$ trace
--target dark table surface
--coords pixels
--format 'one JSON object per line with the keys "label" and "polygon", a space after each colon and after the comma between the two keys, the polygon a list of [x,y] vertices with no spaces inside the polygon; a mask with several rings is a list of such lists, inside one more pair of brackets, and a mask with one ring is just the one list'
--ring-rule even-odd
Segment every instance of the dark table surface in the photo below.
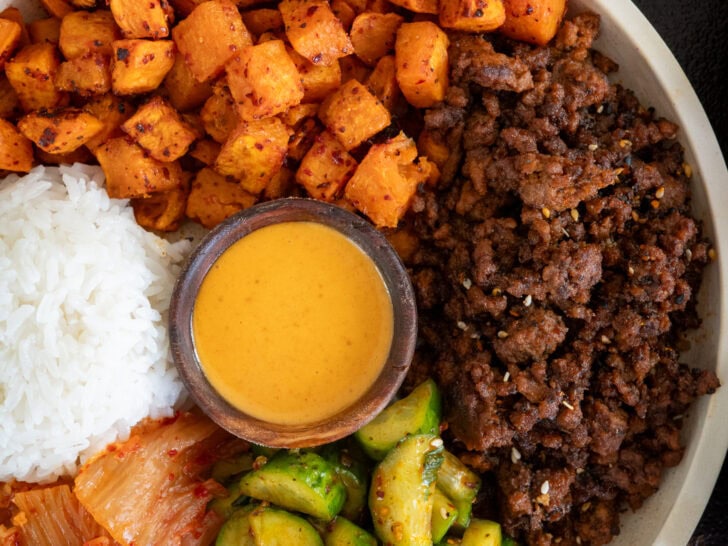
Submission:
{"label": "dark table surface", "polygon": [[[715,131],[724,156],[728,158],[728,2],[721,0],[633,0],[655,27],[672,51],[686,73],[703,105]],[[690,546],[728,546],[728,463],[724,463],[721,473],[704,514],[690,542]]]}

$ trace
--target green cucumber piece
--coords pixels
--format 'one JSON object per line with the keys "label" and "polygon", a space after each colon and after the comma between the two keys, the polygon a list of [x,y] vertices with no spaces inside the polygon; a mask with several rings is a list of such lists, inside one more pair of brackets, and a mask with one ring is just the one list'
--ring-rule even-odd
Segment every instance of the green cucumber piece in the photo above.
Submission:
{"label": "green cucumber piece", "polygon": [[254,506],[246,506],[232,513],[232,514],[222,526],[216,539],[215,546],[256,546],[251,533],[250,523],[248,517],[250,513],[254,510]]}
{"label": "green cucumber piece", "polygon": [[502,539],[502,546],[519,546],[517,542],[512,538],[508,536],[503,536]]}
{"label": "green cucumber piece", "polygon": [[467,527],[470,521],[473,503],[481,486],[480,477],[468,467],[456,456],[445,450],[443,462],[438,471],[437,486],[454,504],[458,512],[456,524],[463,528]]}
{"label": "green cucumber piece", "polygon": [[443,539],[456,520],[458,513],[457,509],[447,496],[437,487],[434,492],[434,497],[432,515],[432,540],[437,543]]}
{"label": "green cucumber piece", "polygon": [[502,546],[502,535],[501,526],[496,522],[488,520],[476,519],[472,519],[469,526],[466,529],[463,535],[461,546]]}
{"label": "green cucumber piece", "polygon": [[360,443],[365,452],[376,461],[382,460],[391,449],[406,435],[423,434],[439,434],[439,426],[441,414],[441,397],[434,380],[428,379],[417,387],[406,397],[391,404],[369,423],[355,433],[355,437]]}
{"label": "green cucumber piece", "polygon": [[248,518],[255,546],[323,546],[323,542],[319,534],[309,522],[299,516],[286,511],[270,507],[260,507],[249,513]]}
{"label": "green cucumber piece", "polygon": [[324,541],[325,546],[377,546],[378,543],[375,537],[349,520],[338,515],[337,518],[326,527],[323,533]]}
{"label": "green cucumber piece", "polygon": [[322,446],[318,453],[333,466],[346,489],[346,500],[340,512],[341,516],[353,521],[360,522],[366,511],[370,469],[368,464],[363,460],[364,455],[342,443],[335,443]]}
{"label": "green cucumber piece", "polygon": [[240,486],[239,482],[236,482],[227,487],[228,495],[225,497],[213,499],[208,505],[208,509],[213,511],[223,519],[228,519],[248,498],[240,493]]}
{"label": "green cucumber piece", "polygon": [[231,459],[224,459],[219,461],[214,464],[211,473],[211,478],[223,485],[232,477],[252,469],[255,456],[251,453],[243,453]]}
{"label": "green cucumber piece", "polygon": [[266,501],[287,509],[300,512],[328,521],[338,514],[346,500],[346,490],[334,467],[319,455],[313,452],[279,451],[265,465],[244,475],[240,482],[241,493],[253,498]]}
{"label": "green cucumber piece", "polygon": [[386,544],[396,546],[432,546],[431,522],[437,471],[443,460],[443,443],[439,437],[431,434],[421,434],[407,437],[396,446],[374,470],[369,496],[369,506],[377,536]]}

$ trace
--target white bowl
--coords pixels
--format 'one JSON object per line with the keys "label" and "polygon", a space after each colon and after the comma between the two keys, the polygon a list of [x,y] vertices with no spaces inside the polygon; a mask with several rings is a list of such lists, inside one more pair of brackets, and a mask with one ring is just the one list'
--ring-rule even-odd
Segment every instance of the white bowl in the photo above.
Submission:
{"label": "white bowl", "polygon": [[[602,33],[595,46],[620,64],[616,79],[635,92],[643,104],[656,107],[657,114],[678,123],[681,128],[679,139],[686,149],[686,159],[693,168],[693,210],[696,217],[703,221],[706,235],[713,241],[718,255],[718,260],[707,268],[702,289],[698,296],[703,326],[691,336],[692,349],[682,355],[681,360],[694,366],[714,370],[725,385],[713,395],[701,398],[692,408],[685,424],[683,435],[686,451],[680,466],[667,471],[659,491],[647,500],[637,512],[623,514],[621,532],[611,544],[615,546],[682,546],[687,543],[708,501],[728,447],[728,429],[724,416],[728,414],[728,334],[722,332],[728,312],[728,295],[725,277],[728,273],[728,210],[722,207],[728,203],[728,171],[709,121],[691,85],[671,52],[641,12],[628,0],[570,0],[570,14],[591,10],[602,15]],[[0,0],[0,9],[15,4],[29,20],[41,13],[37,0]]]}

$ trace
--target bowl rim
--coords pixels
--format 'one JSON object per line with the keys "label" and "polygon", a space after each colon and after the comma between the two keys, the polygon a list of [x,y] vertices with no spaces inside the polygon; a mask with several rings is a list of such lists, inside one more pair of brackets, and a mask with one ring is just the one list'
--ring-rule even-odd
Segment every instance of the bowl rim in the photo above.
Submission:
{"label": "bowl rim", "polygon": [[[335,441],[351,434],[376,416],[393,398],[404,380],[414,354],[417,332],[417,310],[414,290],[405,266],[383,233],[361,217],[335,205],[312,199],[292,197],[260,203],[231,216],[206,234],[184,263],[173,290],[168,317],[170,346],[173,359],[182,380],[197,405],[218,425],[235,435],[261,445],[284,448],[310,447]],[[286,425],[265,422],[245,413],[228,402],[207,380],[195,347],[192,320],[195,298],[206,275],[220,256],[235,243],[251,233],[269,226],[289,222],[312,222],[332,228],[352,242],[369,257],[379,273],[390,297],[394,319],[392,341],[386,362],[377,378],[364,395],[336,415],[313,423]]]}

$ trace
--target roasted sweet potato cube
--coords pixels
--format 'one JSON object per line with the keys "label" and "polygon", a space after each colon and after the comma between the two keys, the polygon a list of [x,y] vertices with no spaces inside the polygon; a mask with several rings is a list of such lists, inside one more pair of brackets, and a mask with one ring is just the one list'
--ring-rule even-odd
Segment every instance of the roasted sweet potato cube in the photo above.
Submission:
{"label": "roasted sweet potato cube", "polygon": [[187,217],[202,224],[206,228],[211,229],[232,215],[253,205],[256,201],[256,197],[242,188],[238,182],[228,180],[223,176],[209,168],[203,168],[197,174],[192,183],[190,192],[188,196],[185,213]]}
{"label": "roasted sweet potato cube", "polygon": [[16,117],[21,114],[21,110],[19,100],[17,94],[5,75],[0,71],[0,118],[7,119]]}
{"label": "roasted sweet potato cube", "polygon": [[341,58],[339,62],[341,73],[341,84],[345,83],[353,79],[362,82],[366,81],[371,73],[371,67],[362,62],[356,55],[351,55],[346,57]]}
{"label": "roasted sweet potato cube", "polygon": [[382,57],[393,52],[398,29],[404,20],[402,16],[395,13],[382,14],[371,12],[366,12],[357,16],[353,23],[350,34],[356,55],[367,64],[374,65]]}
{"label": "roasted sweet potato cube", "polygon": [[19,172],[29,172],[33,165],[33,149],[31,141],[21,134],[21,133],[13,124],[6,120],[0,118],[0,170]]}
{"label": "roasted sweet potato cube", "polygon": [[155,193],[145,198],[136,198],[131,200],[135,218],[138,224],[147,229],[165,232],[171,232],[178,229],[184,216],[189,190],[189,183],[185,183],[179,188]]}
{"label": "roasted sweet potato cube", "polygon": [[90,163],[95,159],[93,155],[86,146],[81,146],[70,152],[59,154],[49,153],[39,148],[35,148],[35,155],[36,159],[39,163],[44,165],[48,164],[61,165],[59,164]]}
{"label": "roasted sweet potato cube", "polygon": [[21,32],[19,46],[24,47],[31,43],[26,23],[22,13],[17,7],[11,6],[0,11],[0,19],[12,21],[20,25]]}
{"label": "roasted sweet potato cube", "polygon": [[39,0],[44,9],[52,16],[56,18],[61,19],[68,14],[74,11],[70,3],[63,0]]}
{"label": "roasted sweet potato cube", "polygon": [[17,93],[21,105],[25,111],[38,110],[43,108],[52,109],[62,104],[66,100],[66,95],[54,87],[54,80],[60,61],[57,49],[50,43],[30,44],[23,48],[11,59],[6,62],[5,72],[10,83]]}
{"label": "roasted sweet potato cube", "polygon": [[[434,14],[438,14],[438,10],[439,0],[387,0],[393,4],[402,7],[410,11],[417,13]],[[440,0],[443,1],[450,1],[448,0]]]}
{"label": "roasted sweet potato cube", "polygon": [[538,2],[527,0],[503,0],[505,11],[505,21],[500,28],[501,32],[511,38],[532,43],[537,45],[544,46],[554,37],[557,32],[566,10],[567,0],[542,0]]}
{"label": "roasted sweet potato cube", "polygon": [[320,200],[332,201],[339,196],[345,185],[354,173],[357,166],[355,159],[348,153],[335,136],[328,131],[323,131],[316,139],[313,145],[303,159],[296,173],[296,181],[306,189],[310,196]]}
{"label": "roasted sweet potato cube", "polygon": [[242,187],[247,191],[254,194],[260,193],[271,179],[282,166],[286,154],[289,137],[288,128],[276,116],[253,121],[243,121],[231,134],[223,146],[215,162],[215,170],[221,174],[234,177],[239,180]]}
{"label": "roasted sweet potato cube", "polygon": [[346,150],[351,150],[389,125],[391,121],[390,113],[378,99],[362,84],[355,80],[350,80],[343,85],[334,93],[326,99],[319,110],[319,117],[330,132],[336,136]]}
{"label": "roasted sweet potato cube", "polygon": [[353,46],[341,22],[332,11],[327,0],[282,0],[278,6],[284,21],[286,34],[291,45],[300,54],[314,64],[332,65],[340,58],[353,53]]}
{"label": "roasted sweet potato cube", "polygon": [[195,132],[182,120],[177,112],[159,96],[155,96],[137,110],[121,127],[128,134],[154,158],[162,162],[173,161],[183,156],[196,138]]}
{"label": "roasted sweet potato cube", "polygon": [[205,103],[201,110],[200,115],[205,131],[217,142],[222,144],[226,141],[230,134],[238,125],[241,119],[231,94],[227,86],[220,83],[213,87],[213,93]]}
{"label": "roasted sweet potato cube", "polygon": [[211,0],[198,5],[189,16],[176,25],[172,32],[173,38],[195,78],[199,81],[206,81],[222,73],[225,65],[232,56],[238,54],[247,46],[252,45],[252,39],[244,24],[235,4],[229,0]]}
{"label": "roasted sweet potato cube", "polygon": [[392,4],[387,0],[367,0],[366,4],[366,8],[364,11],[368,12],[383,13],[381,14],[387,13],[392,11]]}
{"label": "roasted sweet potato cube", "polygon": [[109,138],[123,135],[120,127],[124,121],[129,118],[133,111],[132,105],[122,99],[111,94],[107,94],[93,99],[88,102],[84,105],[84,109],[102,122],[103,126],[96,135],[86,142],[85,146],[93,152],[104,142]]}
{"label": "roasted sweet potato cube", "polygon": [[86,143],[93,136],[101,130],[103,126],[102,122],[90,114],[81,110],[71,108],[53,112],[32,112],[21,119],[18,123],[18,129],[39,148],[49,153],[58,154],[70,153]]}
{"label": "roasted sweet potato cube", "polygon": [[190,15],[193,10],[199,5],[209,0],[169,0],[169,4],[170,4],[174,11],[182,17],[186,17]]}
{"label": "roasted sweet potato cube", "polygon": [[390,112],[394,112],[401,95],[396,77],[396,63],[394,55],[388,55],[381,58],[365,83],[370,90]]}
{"label": "roasted sweet potato cube", "polygon": [[173,41],[163,40],[154,41],[139,39],[119,40],[112,43],[114,52],[112,58],[112,88],[114,93],[124,95],[145,93],[157,89],[174,64],[175,56],[175,47]]}
{"label": "roasted sweet potato cube", "polygon": [[106,189],[111,198],[127,198],[146,197],[156,192],[172,190],[181,187],[184,181],[183,171],[177,162],[163,163],[156,160],[151,157],[129,137],[120,137],[110,139],[96,149],[96,156],[106,176]]}
{"label": "roasted sweet potato cube", "polygon": [[91,96],[104,94],[111,90],[111,80],[110,57],[93,52],[83,56],[61,63],[55,77],[55,84],[58,89],[75,93],[82,96]]}
{"label": "roasted sweet potato cube", "polygon": [[203,139],[195,142],[189,152],[189,156],[194,158],[208,166],[214,165],[214,163],[221,149],[221,145],[213,140],[209,139]]}
{"label": "roasted sweet potato cube", "polygon": [[367,0],[345,0],[352,8],[355,12],[357,14],[364,12],[366,10],[368,2]]}
{"label": "roasted sweet potato cube", "polygon": [[409,103],[418,108],[427,108],[444,99],[448,84],[448,74],[449,70],[448,53],[449,40],[446,34],[434,23],[427,21],[412,23],[405,23],[398,29],[395,51],[398,84],[403,94]]}
{"label": "roasted sweet potato cube", "polygon": [[277,9],[267,8],[261,8],[242,13],[242,18],[245,25],[249,32],[257,36],[265,32],[283,30],[283,21],[280,13]]}
{"label": "roasted sweet potato cube", "polygon": [[179,51],[176,53],[174,65],[165,78],[164,83],[164,87],[168,94],[170,103],[177,109],[181,111],[191,110],[200,106],[212,95],[212,87],[208,81],[200,82],[196,80],[185,61],[183,56]]}
{"label": "roasted sweet potato cube", "polygon": [[414,163],[417,156],[417,149],[413,140],[401,133],[383,144],[373,145],[346,186],[345,197],[351,201],[357,209],[364,213],[379,227],[396,227],[408,208],[418,185],[428,179],[432,171],[432,165],[424,158],[419,158],[418,162]]}
{"label": "roasted sweet potato cube", "polygon": [[64,56],[68,60],[83,56],[91,52],[100,53],[108,56],[112,55],[112,42],[120,38],[120,33],[112,14],[107,10],[100,10],[93,12],[79,11],[68,14],[61,21],[59,40],[59,47]]}
{"label": "roasted sweet potato cube", "polygon": [[417,145],[419,152],[426,156],[429,160],[435,163],[441,171],[450,157],[452,151],[451,146],[447,141],[445,135],[439,132],[426,129],[419,134]]}
{"label": "roasted sweet potato cube", "polygon": [[294,173],[288,168],[284,166],[278,171],[266,186],[263,193],[264,198],[271,200],[289,196],[291,196],[295,189]]}
{"label": "roasted sweet potato cube", "polygon": [[350,28],[357,14],[353,7],[344,0],[332,0],[330,3],[332,11],[336,17],[340,20],[344,29],[348,31]]}
{"label": "roasted sweet potato cube", "polygon": [[282,121],[289,127],[297,127],[300,123],[309,118],[313,118],[317,115],[319,104],[311,103],[302,103],[291,108],[287,111],[279,116]]}
{"label": "roasted sweet potato cube", "polygon": [[60,33],[60,28],[61,20],[51,16],[50,18],[38,19],[29,23],[28,26],[29,35],[32,43],[41,43],[46,42],[58,45]]}
{"label": "roasted sweet potato cube", "polygon": [[439,24],[444,28],[460,30],[470,32],[485,32],[495,30],[503,24],[506,18],[504,5],[502,0],[449,0],[440,2],[439,9]]}
{"label": "roasted sweet potato cube", "polygon": [[6,61],[12,54],[20,43],[21,33],[21,25],[14,21],[6,19],[0,18],[0,70],[2,69]]}
{"label": "roasted sweet potato cube", "polygon": [[293,129],[293,134],[289,140],[287,156],[295,161],[301,161],[314,143],[316,136],[324,130],[314,118],[308,118]]}
{"label": "roasted sweet potato cube", "polygon": [[279,40],[272,40],[258,45],[246,47],[240,54],[232,58],[226,66],[228,85],[242,119],[253,120],[276,115],[301,102],[304,95],[301,79],[294,63],[286,50],[284,42]]}
{"label": "roasted sweet potato cube", "polygon": [[338,88],[341,84],[341,69],[338,62],[328,66],[320,65],[315,65],[299,54],[291,48],[286,48],[298,71],[303,88],[304,93],[302,102],[317,102],[322,100]]}
{"label": "roasted sweet potato cube", "polygon": [[170,24],[167,11],[165,7],[167,4],[166,0],[109,0],[109,7],[124,38],[148,38],[157,39],[169,36]]}

